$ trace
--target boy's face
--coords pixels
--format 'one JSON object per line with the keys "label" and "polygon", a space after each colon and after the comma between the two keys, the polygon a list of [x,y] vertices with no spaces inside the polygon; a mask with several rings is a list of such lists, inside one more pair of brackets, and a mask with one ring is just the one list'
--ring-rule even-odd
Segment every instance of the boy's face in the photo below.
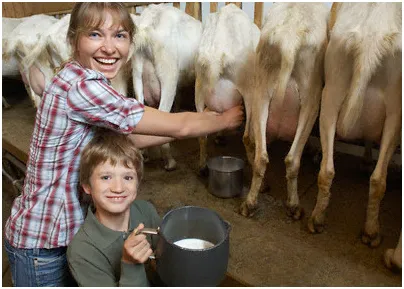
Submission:
{"label": "boy's face", "polygon": [[110,11],[104,12],[107,13],[104,24],[100,27],[82,35],[79,38],[76,49],[76,57],[79,63],[86,68],[98,71],[104,74],[107,79],[111,79],[115,77],[120,69],[125,64],[128,57],[130,45],[130,37],[128,32],[124,30],[122,26],[113,25],[113,19]]}
{"label": "boy's face", "polygon": [[134,201],[137,195],[137,184],[138,180],[136,172],[134,168],[127,168],[122,163],[118,163],[114,166],[111,165],[110,160],[96,166],[90,178],[89,185],[83,185],[83,188],[86,193],[91,195],[98,215],[99,214],[113,215],[122,214],[128,211],[131,203]]}

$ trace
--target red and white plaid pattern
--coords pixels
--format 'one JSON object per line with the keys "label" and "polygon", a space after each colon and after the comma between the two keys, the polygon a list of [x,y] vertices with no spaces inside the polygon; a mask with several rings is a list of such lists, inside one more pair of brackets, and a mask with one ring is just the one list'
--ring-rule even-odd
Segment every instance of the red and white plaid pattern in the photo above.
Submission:
{"label": "red and white plaid pattern", "polygon": [[5,234],[11,245],[18,248],[54,248],[68,245],[83,222],[84,216],[79,200],[79,171],[80,154],[85,145],[90,141],[93,135],[93,126],[107,127],[126,134],[130,133],[142,117],[144,110],[144,106],[134,99],[125,98],[113,89],[104,75],[98,72],[84,68],[76,62],[70,62],[55,76],[45,90],[40,106],[37,111],[35,128],[32,136],[23,193],[15,199],[10,216],[5,227]]}

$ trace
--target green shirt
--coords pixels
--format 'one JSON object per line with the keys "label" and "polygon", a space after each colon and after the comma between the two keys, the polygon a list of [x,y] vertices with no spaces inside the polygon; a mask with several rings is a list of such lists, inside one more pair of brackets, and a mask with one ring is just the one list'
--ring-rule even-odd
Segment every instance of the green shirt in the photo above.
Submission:
{"label": "green shirt", "polygon": [[[145,268],[144,264],[129,264],[121,261],[123,245],[128,233],[112,230],[100,223],[94,214],[92,206],[90,206],[84,223],[79,230],[68,247],[67,254],[68,263],[72,274],[79,286],[149,286],[149,282],[146,276]],[[151,203],[140,200],[135,200],[130,207],[129,233],[133,230],[141,223],[150,228],[157,228],[161,223],[161,219],[156,210]],[[146,235],[148,240],[152,246],[153,250],[156,248],[157,236]]]}

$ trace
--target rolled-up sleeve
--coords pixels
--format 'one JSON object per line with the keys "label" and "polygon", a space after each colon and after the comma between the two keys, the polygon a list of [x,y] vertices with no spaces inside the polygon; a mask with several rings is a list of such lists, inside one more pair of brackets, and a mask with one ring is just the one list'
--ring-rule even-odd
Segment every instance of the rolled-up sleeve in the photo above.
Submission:
{"label": "rolled-up sleeve", "polygon": [[77,82],[71,87],[68,93],[67,102],[67,111],[68,117],[75,121],[89,124],[109,128],[124,133],[131,133],[142,117],[144,112],[144,106],[135,99],[127,98],[120,94],[110,86],[106,78],[102,77],[97,73],[95,73]]}

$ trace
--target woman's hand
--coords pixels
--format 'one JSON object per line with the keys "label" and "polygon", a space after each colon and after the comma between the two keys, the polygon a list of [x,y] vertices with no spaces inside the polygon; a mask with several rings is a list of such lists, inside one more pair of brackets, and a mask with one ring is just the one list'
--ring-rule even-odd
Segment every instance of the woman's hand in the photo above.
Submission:
{"label": "woman's hand", "polygon": [[151,248],[149,243],[146,238],[146,235],[142,234],[137,234],[138,231],[144,228],[144,225],[141,223],[131,234],[125,241],[124,244],[122,256],[122,261],[126,263],[138,264],[139,263],[145,263],[153,252]]}
{"label": "woman's hand", "polygon": [[[215,112],[205,110],[204,112],[200,113],[190,112],[170,113],[161,111],[145,106],[145,111],[141,119],[132,132],[138,134],[158,136],[171,137],[179,139],[204,136],[224,130],[229,130],[234,129],[240,126],[244,119],[243,105],[239,105],[220,114]],[[169,142],[172,139],[167,138]]]}
{"label": "woman's hand", "polygon": [[226,129],[230,130],[239,127],[242,123],[244,119],[244,110],[242,105],[238,105],[238,106],[232,108],[222,113],[221,116],[223,119],[223,121],[226,125]]}

